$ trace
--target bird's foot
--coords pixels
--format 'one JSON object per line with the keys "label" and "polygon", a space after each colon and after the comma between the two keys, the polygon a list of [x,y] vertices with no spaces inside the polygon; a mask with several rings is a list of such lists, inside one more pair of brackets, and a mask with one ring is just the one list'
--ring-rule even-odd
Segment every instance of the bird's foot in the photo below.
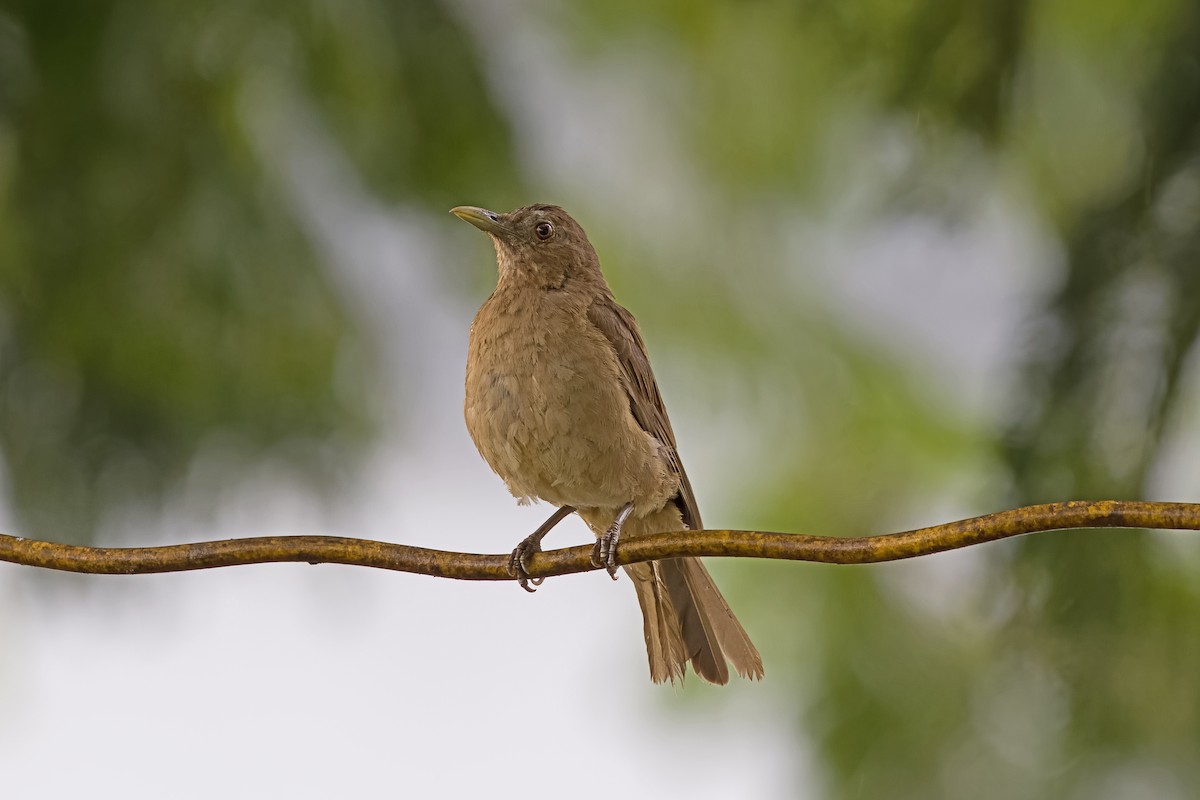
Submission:
{"label": "bird's foot", "polygon": [[508,573],[515,577],[521,588],[528,592],[532,593],[536,591],[532,586],[540,586],[544,579],[540,577],[531,577],[527,570],[527,561],[534,553],[541,552],[541,536],[535,533],[521,541],[512,552],[508,566]]}
{"label": "bird's foot", "polygon": [[613,580],[617,580],[615,556],[615,541],[609,539],[610,530],[598,538],[592,549],[591,563],[595,566],[605,568]]}
{"label": "bird's foot", "polygon": [[632,504],[627,503],[619,512],[611,525],[598,539],[593,549],[592,562],[594,566],[605,568],[613,580],[617,580],[616,572],[618,567],[616,550],[624,522],[632,511]]}
{"label": "bird's foot", "polygon": [[531,593],[537,591],[531,586],[540,586],[544,578],[533,578],[528,574],[527,563],[530,557],[534,554],[541,551],[541,541],[560,521],[576,510],[570,506],[562,506],[555,511],[537,530],[520,542],[512,552],[508,566],[508,573],[515,577],[521,588]]}

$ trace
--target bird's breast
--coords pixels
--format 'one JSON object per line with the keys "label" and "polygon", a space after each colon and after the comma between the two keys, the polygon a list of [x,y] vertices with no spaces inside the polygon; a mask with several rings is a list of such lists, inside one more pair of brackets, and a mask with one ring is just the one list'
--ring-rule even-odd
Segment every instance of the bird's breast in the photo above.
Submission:
{"label": "bird's breast", "polygon": [[552,292],[517,299],[495,294],[478,312],[469,339],[466,385],[465,416],[468,429],[480,453],[518,498],[538,498],[554,504],[615,509],[630,501],[649,507],[661,507],[672,491],[659,446],[633,419],[616,356],[606,338],[588,321],[585,309]]}

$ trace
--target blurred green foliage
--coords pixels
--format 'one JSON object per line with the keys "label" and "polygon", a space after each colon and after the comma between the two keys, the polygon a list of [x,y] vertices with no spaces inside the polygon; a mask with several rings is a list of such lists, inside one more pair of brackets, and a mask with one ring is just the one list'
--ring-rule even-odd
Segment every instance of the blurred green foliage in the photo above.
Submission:
{"label": "blurred green foliage", "polygon": [[[514,170],[513,95],[497,91],[515,75],[485,75],[485,49],[514,43],[486,21],[469,37],[463,2],[42,3],[0,5],[0,440],[12,495],[34,534],[87,536],[102,508],[162,492],[217,429],[264,450],[302,440],[353,439],[364,423],[365,349],[253,129],[253,118],[298,103],[336,141],[373,192],[439,214],[455,203],[513,197],[526,182],[551,188],[587,224],[619,296],[641,319],[665,393],[688,381],[694,405],[712,421],[710,442],[681,441],[685,457],[706,447],[729,461],[737,527],[856,534],[946,520],[941,508],[988,510],[1046,500],[1142,496],[1187,405],[1200,322],[1200,8],[1193,0],[903,3],[685,2],[508,3],[491,17],[553,39],[572,68],[636,95],[690,182],[663,219],[640,216],[643,186],[628,186],[629,208],[599,204],[591,187]],[[856,570],[744,564],[727,577],[736,604],[768,657],[769,688],[815,748],[831,798],[1189,797],[1200,784],[1200,555],[1177,538],[1101,532],[1031,537],[960,558],[962,586],[943,586],[945,568],[896,564]],[[859,214],[880,221],[923,216],[951,229],[991,194],[1001,194],[1059,244],[1062,268],[1042,306],[1028,309],[1017,369],[990,385],[1007,396],[1001,420],[960,404],[922,360],[836,311],[794,229],[852,195]],[[569,109],[564,97],[529,97],[540,85],[516,87],[522,101]]]}
{"label": "blurred green foliage", "polygon": [[[1200,319],[1200,7],[1190,1],[1021,3],[999,0],[981,3],[721,3],[597,4],[564,19],[577,34],[579,57],[602,63],[616,52],[661,51],[671,55],[645,86],[683,119],[681,145],[715,191],[702,207],[722,224],[698,249],[677,248],[676,255],[702,272],[680,296],[679,274],[617,273],[625,299],[663,319],[661,296],[682,300],[661,326],[642,313],[648,341],[704,347],[709,370],[743,389],[704,388],[716,408],[744,408],[755,466],[733,491],[741,500],[737,527],[857,534],[946,519],[921,503],[953,500],[981,510],[1054,499],[1143,496],[1171,419],[1195,418],[1181,402]],[[1190,797],[1200,782],[1200,558],[1177,541],[1115,532],[1035,537],[991,548],[964,565],[966,586],[934,595],[951,607],[929,608],[921,568],[895,564],[866,570],[768,570],[740,590],[759,604],[746,613],[775,655],[772,678],[790,681],[797,724],[815,741],[830,796],[850,798]],[[952,226],[979,200],[980,172],[998,176],[982,189],[1009,193],[1062,242],[1063,274],[1043,307],[1030,309],[1002,425],[957,407],[919,365],[822,310],[821,286],[789,279],[780,261],[814,259],[779,247],[792,219],[852,191],[866,164],[877,200],[870,212],[882,219],[922,213]],[[877,130],[900,130],[909,156],[897,172],[869,150]],[[617,264],[639,262],[637,246],[619,245]]]}
{"label": "blurred green foliage", "polygon": [[288,99],[333,133],[375,190],[396,201],[426,201],[445,206],[490,184],[510,186],[507,127],[485,93],[478,59],[468,39],[440,3],[187,3],[100,2],[79,4],[40,1],[0,5],[0,442],[14,505],[30,535],[85,540],[107,507],[132,502],[149,505],[179,478],[204,442],[219,434],[229,449],[252,455],[283,446],[292,466],[324,483],[335,477],[369,422],[364,394],[371,369],[369,353],[298,217],[284,182],[272,174],[275,143],[256,138],[255,115],[284,115]]}

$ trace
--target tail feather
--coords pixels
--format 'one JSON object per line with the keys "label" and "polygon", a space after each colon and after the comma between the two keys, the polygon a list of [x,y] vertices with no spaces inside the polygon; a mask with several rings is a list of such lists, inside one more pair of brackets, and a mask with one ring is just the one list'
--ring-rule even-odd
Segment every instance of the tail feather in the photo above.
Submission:
{"label": "tail feather", "polygon": [[[659,562],[681,624],[683,638],[696,673],[703,679],[722,686],[728,682],[727,658],[742,678],[761,679],[764,673],[761,657],[701,561],[695,558],[679,558]],[[691,485],[681,465],[677,463],[681,483],[680,492],[673,503],[684,526],[690,530],[702,529],[703,525]]]}
{"label": "tail feather", "polygon": [[705,596],[707,587],[715,588],[710,579],[706,586],[691,565],[697,565],[703,573],[703,567],[694,559],[669,559],[658,563],[659,570],[675,611],[687,658],[691,660],[695,672],[705,680],[720,685],[728,684],[729,674],[721,643],[708,607],[702,608],[699,598]]}
{"label": "tail feather", "polygon": [[708,682],[721,685],[729,682],[727,659],[742,678],[759,679],[764,675],[761,657],[720,593],[708,572],[698,559],[684,558],[625,566],[633,581],[644,618],[644,632],[652,680],[657,683],[683,680],[689,660],[697,675]]}
{"label": "tail feather", "polygon": [[[714,683],[723,684],[729,680],[725,662],[727,658],[741,677],[755,680],[763,678],[764,671],[761,656],[715,584],[710,574],[698,558],[682,558],[661,562],[664,566],[664,579],[670,589],[676,609],[686,609],[679,613],[685,643],[691,653],[693,667],[701,677]],[[702,638],[689,630],[688,619],[694,616],[700,621],[704,634]],[[714,671],[705,667],[714,660],[720,668]],[[684,590],[673,587],[681,577]],[[694,644],[700,644],[700,651],[691,650]]]}
{"label": "tail feather", "polygon": [[[695,558],[675,558],[623,566],[634,585],[644,619],[644,634],[652,679],[657,683],[684,679],[689,660],[698,677],[715,684],[726,684],[729,680],[729,663],[743,678],[760,679],[763,675],[762,659],[701,561]],[[679,505],[669,503],[663,510],[646,518],[630,517],[625,526],[624,535],[630,537],[661,530],[678,530],[685,522]],[[612,522],[612,511],[582,508],[579,514],[598,535]],[[687,520],[698,525],[699,517],[693,508],[688,508]]]}
{"label": "tail feather", "polygon": [[645,640],[652,680],[656,683],[682,681],[686,672],[687,657],[677,616],[655,563],[641,563],[625,567],[633,582],[643,615]]}

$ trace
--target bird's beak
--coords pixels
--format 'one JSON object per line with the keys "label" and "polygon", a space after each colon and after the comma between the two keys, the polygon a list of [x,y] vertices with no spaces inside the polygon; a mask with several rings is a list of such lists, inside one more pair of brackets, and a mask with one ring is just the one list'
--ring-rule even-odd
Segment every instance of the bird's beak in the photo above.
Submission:
{"label": "bird's beak", "polygon": [[471,206],[460,206],[451,209],[451,213],[481,230],[494,235],[511,232],[501,221],[501,215],[482,208]]}

